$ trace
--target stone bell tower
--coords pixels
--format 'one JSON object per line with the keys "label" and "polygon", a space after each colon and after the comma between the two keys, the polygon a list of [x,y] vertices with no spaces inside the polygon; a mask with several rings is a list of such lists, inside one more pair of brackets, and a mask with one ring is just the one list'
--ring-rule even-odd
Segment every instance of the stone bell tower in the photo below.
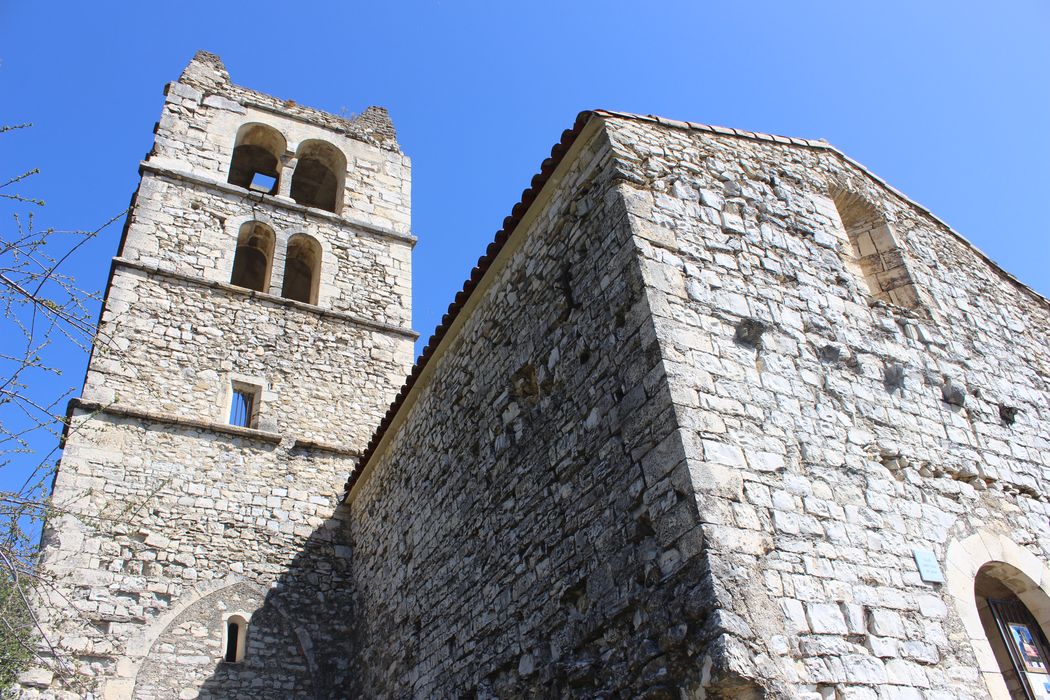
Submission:
{"label": "stone bell tower", "polygon": [[81,398],[72,402],[64,453],[45,534],[41,570],[54,583],[41,610],[48,641],[58,652],[53,675],[37,672],[27,695],[95,694],[107,698],[234,697],[315,697],[343,681],[349,587],[344,584],[349,549],[339,545],[336,505],[346,476],[404,378],[412,360],[411,306],[410,168],[385,109],[371,107],[355,118],[339,117],[233,85],[219,57],[201,52],[165,91],[165,103],[111,274],[98,335]]}

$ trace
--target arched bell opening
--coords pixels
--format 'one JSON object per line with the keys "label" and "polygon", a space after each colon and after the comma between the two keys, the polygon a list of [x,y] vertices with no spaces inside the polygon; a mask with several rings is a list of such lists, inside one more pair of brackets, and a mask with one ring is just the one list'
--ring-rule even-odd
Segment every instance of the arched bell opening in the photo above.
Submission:
{"label": "arched bell opening", "polygon": [[296,202],[305,206],[317,208],[336,213],[341,211],[347,163],[345,155],[336,147],[326,142],[317,140],[308,140],[299,145],[296,155],[297,160],[290,187],[290,195]]}
{"label": "arched bell opening", "polygon": [[285,137],[274,128],[259,123],[250,123],[242,126],[238,131],[229,170],[228,182],[238,186],[272,194],[278,191],[280,175],[280,159],[287,147]]}
{"label": "arched bell opening", "polygon": [[275,241],[274,231],[268,226],[256,221],[244,223],[240,228],[230,281],[232,285],[267,293],[271,272]]}

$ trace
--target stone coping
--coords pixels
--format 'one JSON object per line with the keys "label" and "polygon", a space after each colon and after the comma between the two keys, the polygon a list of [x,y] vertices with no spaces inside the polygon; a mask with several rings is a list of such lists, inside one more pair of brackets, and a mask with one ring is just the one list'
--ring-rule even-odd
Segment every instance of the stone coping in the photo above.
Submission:
{"label": "stone coping", "polygon": [[[106,404],[75,398],[70,400],[67,409],[66,432],[69,427],[69,417],[76,410],[128,418],[202,430],[209,432],[245,438],[271,444],[280,444],[285,441],[285,436],[275,432],[243,427],[207,420],[160,412],[150,411],[119,404]],[[321,451],[343,456],[356,457],[359,453],[355,450],[336,444],[299,438],[295,438],[292,443],[292,448],[314,451]],[[66,436],[64,431],[63,442]]]}
{"label": "stone coping", "polygon": [[75,409],[95,413],[99,413],[197,429],[251,439],[273,444],[280,444],[284,438],[278,433],[237,426],[162,412],[154,412],[119,404],[106,404],[74,398],[70,400],[67,412],[70,416]]}
{"label": "stone coping", "polygon": [[344,312],[329,309],[263,292],[247,289],[230,284],[206,279],[114,256],[112,260],[114,266],[119,266],[173,279],[189,284],[216,289],[231,294],[243,296],[279,305],[291,307],[323,317],[329,317],[370,330],[388,334],[398,335],[414,341],[420,336],[417,332],[394,325],[368,319]]}
{"label": "stone coping", "polygon": [[360,455],[359,451],[330,443],[296,438],[294,441],[293,448],[315,451],[324,451],[343,456],[352,457],[356,458]]}
{"label": "stone coping", "polygon": [[397,232],[391,229],[380,227],[320,209],[302,205],[288,198],[257,192],[225,182],[209,178],[193,173],[155,164],[148,161],[141,161],[139,165],[140,174],[146,172],[170,179],[189,183],[231,194],[252,199],[256,201],[299,213],[318,219],[326,220],[368,235],[391,240],[414,247],[418,241],[417,236]]}

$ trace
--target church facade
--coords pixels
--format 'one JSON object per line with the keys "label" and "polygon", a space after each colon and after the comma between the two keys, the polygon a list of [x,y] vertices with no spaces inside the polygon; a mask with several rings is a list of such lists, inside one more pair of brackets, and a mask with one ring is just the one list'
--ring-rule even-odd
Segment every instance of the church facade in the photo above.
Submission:
{"label": "church facade", "polygon": [[168,90],[113,270],[83,393],[73,404],[40,567],[51,582],[39,610],[55,664],[25,675],[25,697],[177,698],[506,697],[791,698],[850,700],[1050,697],[1050,536],[1050,302],[1011,277],[942,222],[826,143],[605,111],[584,112],[565,133],[480,260],[420,357],[412,365],[410,170],[384,109],[346,120],[234,85],[217,57],[201,52]]}

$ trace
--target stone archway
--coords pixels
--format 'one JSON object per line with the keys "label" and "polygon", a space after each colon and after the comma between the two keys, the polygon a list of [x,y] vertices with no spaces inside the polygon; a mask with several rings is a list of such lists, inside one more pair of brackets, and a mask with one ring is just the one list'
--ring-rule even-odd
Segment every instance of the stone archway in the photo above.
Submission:
{"label": "stone archway", "polygon": [[992,645],[981,618],[975,586],[979,572],[991,574],[1023,603],[1046,634],[1050,632],[1050,568],[1036,556],[1006,537],[988,530],[981,530],[963,540],[952,540],[947,550],[946,569],[947,590],[962,621],[977,661],[979,670],[992,698],[1009,700],[1011,696]]}
{"label": "stone archway", "polygon": [[[129,640],[125,654],[118,664],[118,678],[106,682],[104,697],[119,700],[134,698],[211,698],[236,696],[238,691],[251,689],[257,698],[311,698],[315,696],[313,681],[316,671],[311,641],[304,631],[293,623],[272,593],[263,587],[234,575],[222,580],[208,582],[186,592],[177,605]],[[250,618],[244,663],[223,663],[223,626],[230,613]]]}

